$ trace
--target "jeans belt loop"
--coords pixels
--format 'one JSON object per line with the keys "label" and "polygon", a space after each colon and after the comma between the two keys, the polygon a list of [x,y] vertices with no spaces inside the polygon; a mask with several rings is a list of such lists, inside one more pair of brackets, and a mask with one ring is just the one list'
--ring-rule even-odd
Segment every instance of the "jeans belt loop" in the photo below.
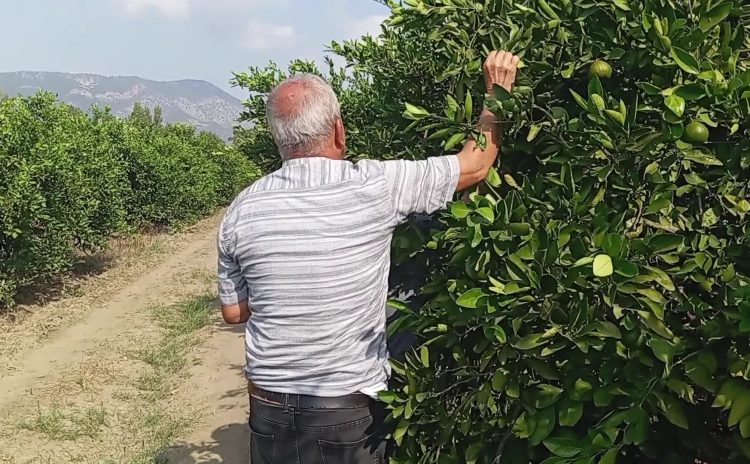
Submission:
{"label": "jeans belt loop", "polygon": [[300,402],[300,395],[296,394],[298,395],[294,395],[295,401],[295,405],[293,408],[295,416],[296,415],[301,413]]}

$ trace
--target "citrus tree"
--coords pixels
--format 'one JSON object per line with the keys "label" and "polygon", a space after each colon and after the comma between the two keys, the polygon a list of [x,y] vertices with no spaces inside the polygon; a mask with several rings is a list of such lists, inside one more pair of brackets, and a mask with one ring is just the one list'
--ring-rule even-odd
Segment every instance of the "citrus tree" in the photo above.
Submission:
{"label": "citrus tree", "polygon": [[196,133],[194,128],[182,125],[162,125],[158,117],[152,118],[147,108],[138,108],[133,117],[126,120],[114,117],[108,110],[95,109],[89,114],[60,102],[50,93],[41,92],[34,96],[0,99],[0,309],[13,304],[13,299],[20,288],[54,279],[72,267],[80,253],[90,253],[104,246],[112,235],[131,232],[142,226],[174,226],[196,219],[211,212],[219,205],[228,201],[255,176],[255,169],[247,159],[214,135]]}
{"label": "citrus tree", "polygon": [[[378,109],[397,122],[394,105],[401,100],[408,147],[421,146],[426,154],[452,151],[465,138],[483,101],[504,121],[505,139],[499,171],[491,172],[485,187],[451,206],[444,225],[425,246],[440,251],[424,291],[431,299],[417,314],[407,314],[390,329],[412,328],[423,337],[423,345],[403,364],[396,363],[399,385],[383,397],[391,406],[399,462],[492,463],[735,462],[750,460],[750,386],[748,374],[750,317],[748,191],[750,156],[750,48],[746,31],[750,23],[749,8],[733,1],[521,1],[411,0],[394,8],[380,41],[343,44],[338,49],[354,65],[370,73],[385,103]],[[524,68],[512,95],[499,88],[484,101],[480,81],[482,57],[492,48],[505,48],[522,55]]]}
{"label": "citrus tree", "polygon": [[[454,152],[469,135],[482,105],[488,105],[503,122],[504,136],[501,159],[483,186],[454,203],[431,235],[412,229],[397,232],[394,260],[418,259],[425,263],[429,277],[421,292],[426,303],[416,312],[403,302],[390,302],[405,314],[388,329],[416,331],[421,343],[405,362],[394,362],[395,383],[381,398],[390,405],[397,463],[528,463],[565,464],[660,463],[738,463],[750,461],[750,232],[748,228],[750,141],[750,8],[738,0],[406,0],[388,3],[392,13],[379,37],[330,45],[357,77],[338,89],[346,102],[344,114],[368,114],[352,125],[361,139],[371,135],[376,144],[352,143],[355,156],[414,159]],[[515,91],[484,94],[480,65],[489,49],[508,49],[524,59]],[[264,131],[262,120],[256,112],[255,126]],[[255,152],[261,156],[276,156],[271,150]]]}

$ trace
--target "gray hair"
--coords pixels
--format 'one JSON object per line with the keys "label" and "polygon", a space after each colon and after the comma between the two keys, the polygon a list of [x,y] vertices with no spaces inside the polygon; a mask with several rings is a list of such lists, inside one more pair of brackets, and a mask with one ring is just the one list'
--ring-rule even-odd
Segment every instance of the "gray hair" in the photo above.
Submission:
{"label": "gray hair", "polygon": [[[295,153],[301,151],[313,151],[330,135],[337,119],[341,117],[340,106],[336,94],[328,83],[319,76],[311,74],[297,74],[285,80],[275,87],[268,95],[266,116],[269,128],[276,143],[283,159],[287,159]],[[282,112],[277,108],[278,98],[281,89],[290,83],[296,83],[302,86],[305,90],[298,103],[298,107],[288,112]]]}

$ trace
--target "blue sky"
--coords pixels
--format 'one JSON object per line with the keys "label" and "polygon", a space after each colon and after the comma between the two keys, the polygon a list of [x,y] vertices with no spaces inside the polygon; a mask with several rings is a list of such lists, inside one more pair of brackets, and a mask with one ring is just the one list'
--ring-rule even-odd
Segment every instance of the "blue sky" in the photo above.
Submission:
{"label": "blue sky", "polygon": [[229,91],[231,71],[245,70],[249,65],[262,65],[272,60],[282,63],[296,57],[321,60],[325,46],[330,40],[350,38],[378,30],[378,25],[387,13],[387,8],[373,0],[3,0],[0,4],[0,14],[3,26],[0,31],[0,71],[34,70],[41,71],[83,72],[110,75],[135,75],[156,80],[205,79]]}

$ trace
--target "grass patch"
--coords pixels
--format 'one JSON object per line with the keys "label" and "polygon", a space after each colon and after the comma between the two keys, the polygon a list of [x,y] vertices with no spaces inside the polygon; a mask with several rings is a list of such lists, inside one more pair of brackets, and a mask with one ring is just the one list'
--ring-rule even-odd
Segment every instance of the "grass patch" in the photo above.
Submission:
{"label": "grass patch", "polygon": [[197,343],[195,333],[209,324],[215,298],[211,295],[204,295],[173,306],[161,306],[154,309],[154,318],[164,332],[160,341],[156,344],[144,349],[139,350],[133,354],[138,359],[148,364],[152,369],[141,376],[137,381],[136,387],[153,400],[161,399],[172,390],[174,379],[188,364],[188,357],[190,349]]}
{"label": "grass patch", "polygon": [[47,410],[38,409],[36,414],[32,419],[25,421],[21,424],[22,428],[42,434],[55,440],[73,441],[83,437],[96,438],[99,434],[102,428],[108,425],[108,413],[102,406],[65,410],[56,405]]}
{"label": "grass patch", "polygon": [[166,464],[166,458],[163,457],[164,453],[176,439],[178,439],[193,423],[195,418],[173,416],[157,410],[152,410],[147,412],[135,426],[148,432],[144,439],[144,450],[133,458],[131,459],[130,464]]}
{"label": "grass patch", "polygon": [[195,417],[176,416],[168,413],[159,401],[165,398],[176,388],[178,379],[183,379],[181,373],[188,367],[190,351],[199,341],[197,333],[211,322],[210,316],[215,308],[215,296],[206,294],[173,306],[158,306],[153,311],[154,319],[163,331],[163,335],[158,343],[136,352],[135,357],[149,365],[149,369],[137,379],[136,386],[145,402],[143,411],[138,414],[130,427],[141,439],[141,451],[128,462],[132,464],[161,464],[165,462],[161,456],[178,437],[185,432],[194,421]]}

